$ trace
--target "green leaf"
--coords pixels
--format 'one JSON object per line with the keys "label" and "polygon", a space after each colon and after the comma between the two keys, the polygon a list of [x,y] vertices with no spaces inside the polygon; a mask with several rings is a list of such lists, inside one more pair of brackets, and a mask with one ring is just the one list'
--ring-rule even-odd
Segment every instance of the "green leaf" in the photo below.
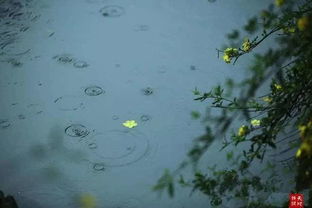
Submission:
{"label": "green leaf", "polygon": [[195,89],[192,91],[195,96],[196,94],[196,96],[201,94],[198,90],[196,86]]}
{"label": "green leaf", "polygon": [[244,30],[250,34],[253,34],[258,28],[257,17],[252,17],[254,18],[249,19],[247,24],[244,26]]}
{"label": "green leaf", "polygon": [[191,115],[193,119],[197,119],[200,118],[200,113],[197,111],[193,111],[192,110]]}
{"label": "green leaf", "polygon": [[221,96],[223,92],[223,90],[220,85],[216,87],[215,86],[213,93],[214,91],[215,96]]}
{"label": "green leaf", "polygon": [[174,186],[173,182],[170,182],[168,185],[168,193],[171,198],[175,197],[174,196]]}
{"label": "green leaf", "polygon": [[228,161],[232,159],[234,154],[233,151],[231,151],[227,153],[226,156]]}
{"label": "green leaf", "polygon": [[227,34],[227,38],[233,40],[240,38],[239,37],[239,31],[237,30],[233,30],[231,33]]}

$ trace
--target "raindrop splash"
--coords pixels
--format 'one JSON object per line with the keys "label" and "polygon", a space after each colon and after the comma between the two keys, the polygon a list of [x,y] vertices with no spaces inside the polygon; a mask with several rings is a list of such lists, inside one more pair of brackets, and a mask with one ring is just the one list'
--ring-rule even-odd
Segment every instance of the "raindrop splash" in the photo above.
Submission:
{"label": "raindrop splash", "polygon": [[85,94],[89,96],[97,96],[106,92],[100,87],[98,86],[90,86],[85,89]]}
{"label": "raindrop splash", "polygon": [[80,124],[73,124],[69,126],[65,129],[65,133],[69,136],[74,137],[84,137],[88,135],[89,134],[89,130],[84,126]]}
{"label": "raindrop splash", "polygon": [[105,17],[118,17],[124,14],[125,12],[124,8],[120,6],[114,5],[110,5],[103,7],[100,11],[100,13]]}

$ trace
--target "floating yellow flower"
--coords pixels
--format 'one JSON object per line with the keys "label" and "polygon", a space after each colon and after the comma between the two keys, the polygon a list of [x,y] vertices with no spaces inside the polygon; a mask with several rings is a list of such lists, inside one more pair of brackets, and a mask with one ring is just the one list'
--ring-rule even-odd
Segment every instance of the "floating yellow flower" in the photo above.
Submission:
{"label": "floating yellow flower", "polygon": [[251,47],[251,43],[249,39],[247,38],[246,38],[243,43],[242,46],[242,50],[246,52],[250,51]]}
{"label": "floating yellow flower", "polygon": [[244,125],[243,125],[239,128],[238,132],[238,136],[245,136],[246,135],[248,131],[248,127]]}
{"label": "floating yellow flower", "polygon": [[95,208],[96,206],[96,201],[95,197],[89,194],[84,194],[80,196],[79,199],[79,203],[81,208]]}
{"label": "floating yellow flower", "polygon": [[299,20],[298,18],[297,25],[299,30],[302,31],[306,30],[308,28],[309,24],[309,20],[308,16],[305,16],[301,17]]}
{"label": "floating yellow flower", "polygon": [[275,5],[279,7],[283,5],[285,2],[285,0],[275,0]]}
{"label": "floating yellow flower", "polygon": [[272,102],[272,98],[267,96],[265,97],[263,97],[262,100],[266,102]]}
{"label": "floating yellow flower", "polygon": [[251,121],[251,125],[254,127],[256,127],[260,126],[261,122],[260,120],[254,119]]}
{"label": "floating yellow flower", "polygon": [[128,128],[133,128],[139,124],[135,123],[137,122],[133,120],[128,120],[124,122],[123,125],[124,126]]}
{"label": "floating yellow flower", "polygon": [[279,84],[274,84],[275,89],[280,90],[282,89],[282,86]]}

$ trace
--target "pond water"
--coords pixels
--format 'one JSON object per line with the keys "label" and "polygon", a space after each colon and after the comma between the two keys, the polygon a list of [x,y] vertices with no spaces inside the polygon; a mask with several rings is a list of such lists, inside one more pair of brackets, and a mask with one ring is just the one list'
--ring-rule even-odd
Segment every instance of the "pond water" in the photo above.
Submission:
{"label": "pond water", "polygon": [[[271,1],[243,0],[230,1],[186,0],[39,0],[2,1],[0,5],[1,19],[0,26],[0,94],[1,119],[0,134],[0,182],[2,191],[13,195],[22,208],[65,208],[78,207],[77,196],[88,194],[95,196],[97,207],[110,208],[166,208],[209,207],[209,200],[200,194],[195,194],[189,197],[190,189],[179,189],[175,198],[169,199],[165,193],[161,199],[151,189],[166,168],[175,168],[185,158],[194,138],[204,133],[204,125],[191,118],[191,110],[204,111],[207,104],[193,101],[192,91],[195,87],[205,91],[224,81],[226,77],[240,79],[245,75],[241,68],[244,63],[233,66],[225,64],[222,60],[217,58],[216,48],[220,48],[226,41],[225,34],[238,27],[242,26],[248,18],[267,5]],[[208,164],[224,161],[224,155],[212,148],[207,157]],[[129,129],[122,125],[126,120],[135,120],[138,126]]]}

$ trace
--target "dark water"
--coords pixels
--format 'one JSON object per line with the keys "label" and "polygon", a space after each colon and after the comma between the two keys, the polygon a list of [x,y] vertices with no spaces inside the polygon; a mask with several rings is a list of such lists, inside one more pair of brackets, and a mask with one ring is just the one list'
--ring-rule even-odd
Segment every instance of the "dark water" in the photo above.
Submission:
{"label": "dark water", "polygon": [[[1,190],[14,195],[21,207],[30,208],[81,207],[76,199],[85,194],[95,196],[97,207],[114,208],[164,208],[209,207],[208,199],[198,193],[189,198],[190,189],[178,189],[178,193],[173,200],[165,196],[160,199],[150,190],[162,173],[164,168],[176,167],[185,157],[193,139],[204,132],[204,127],[200,122],[192,120],[190,112],[195,109],[204,112],[206,104],[193,101],[192,91],[196,87],[204,90],[224,81],[226,77],[241,79],[245,73],[239,71],[239,67],[227,65],[217,58],[216,49],[226,42],[225,33],[244,24],[246,19],[267,4],[261,1],[241,0],[237,1],[175,0],[70,0],[10,1],[0,0],[0,56],[0,108],[0,161],[1,169],[0,178]],[[224,156],[218,152],[217,143],[208,154],[206,164],[224,164]],[[121,124],[127,120],[135,120],[138,125],[130,130]]]}

